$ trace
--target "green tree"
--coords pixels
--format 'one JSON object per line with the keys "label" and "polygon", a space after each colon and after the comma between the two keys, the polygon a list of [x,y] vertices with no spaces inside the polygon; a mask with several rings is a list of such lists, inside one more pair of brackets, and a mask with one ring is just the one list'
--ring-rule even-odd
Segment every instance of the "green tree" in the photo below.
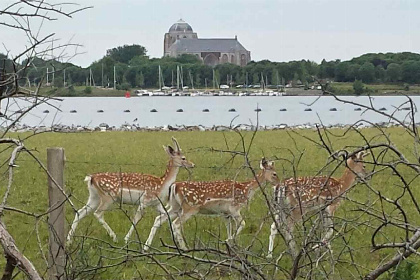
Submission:
{"label": "green tree", "polygon": [[347,73],[349,68],[349,64],[351,64],[347,62],[343,62],[339,64],[338,64],[336,68],[335,69],[335,81],[342,82],[346,82],[347,80]]}
{"label": "green tree", "polygon": [[134,87],[136,86],[137,78],[136,80],[138,73],[138,69],[135,67],[129,67],[125,74],[125,78],[128,83],[130,83],[131,86]]}
{"label": "green tree", "polygon": [[385,82],[386,78],[386,71],[382,65],[383,64],[378,64],[375,68],[375,77],[378,82]]}
{"label": "green tree", "polygon": [[260,75],[259,75],[256,73],[254,73],[252,77],[253,77],[252,80],[252,84],[257,85],[255,84],[260,84]]}
{"label": "green tree", "polygon": [[359,65],[350,63],[350,64],[347,70],[346,75],[346,81],[349,82],[355,81],[358,76],[359,66]]}
{"label": "green tree", "polygon": [[202,62],[196,55],[188,54],[182,54],[176,58],[176,62],[183,64],[202,64]]}
{"label": "green tree", "polygon": [[145,56],[147,52],[144,46],[138,45],[132,44],[134,45],[127,45],[121,46],[107,50],[107,55],[115,61],[127,64],[131,59],[137,56]]}
{"label": "green tree", "polygon": [[144,87],[144,77],[143,72],[140,72],[140,74],[136,75],[136,86],[143,87]]}
{"label": "green tree", "polygon": [[323,59],[319,68],[319,72],[320,78],[334,78],[335,76],[335,68],[340,62],[340,60],[332,61],[327,62],[325,59]]}
{"label": "green tree", "polygon": [[375,75],[375,68],[373,64],[369,62],[365,62],[359,69],[359,78],[364,82],[369,83],[374,81]]}
{"label": "green tree", "polygon": [[418,61],[407,61],[402,64],[402,80],[407,83],[420,83],[420,62]]}
{"label": "green tree", "polygon": [[392,63],[390,64],[389,64],[386,70],[387,79],[391,82],[397,82],[401,79],[402,73],[402,69],[400,65],[396,63]]}

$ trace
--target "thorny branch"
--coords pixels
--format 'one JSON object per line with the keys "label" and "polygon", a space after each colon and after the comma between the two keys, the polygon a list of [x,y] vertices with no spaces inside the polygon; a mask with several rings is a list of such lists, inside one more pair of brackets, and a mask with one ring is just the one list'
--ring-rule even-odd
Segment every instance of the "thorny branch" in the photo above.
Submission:
{"label": "thorny branch", "polygon": [[[27,73],[33,59],[51,51],[48,41],[56,34],[48,34],[42,37],[38,34],[45,21],[52,21],[64,16],[71,18],[74,14],[91,7],[82,7],[69,3],[54,3],[44,0],[23,0],[10,2],[0,9],[0,26],[13,30],[17,36],[23,33],[27,38],[30,44],[22,51],[12,57],[8,49],[6,58],[2,58],[0,62],[0,94],[1,108],[0,113],[2,132],[0,142],[2,159],[7,158],[7,170],[5,174],[5,185],[0,188],[2,197],[0,207],[0,242],[2,246],[5,258],[4,264],[3,279],[13,279],[15,267],[30,279],[43,279],[39,271],[24,254],[25,250],[19,250],[15,240],[8,230],[4,216],[12,212],[35,218],[38,246],[42,250],[42,245],[38,233],[38,224],[47,214],[55,209],[58,205],[39,214],[9,205],[9,198],[14,191],[14,170],[19,167],[15,163],[21,153],[27,153],[33,157],[38,164],[43,168],[42,162],[26,148],[21,140],[8,137],[10,130],[26,115],[39,105],[44,103],[49,104],[50,97],[42,96],[39,91],[42,85],[42,79],[34,92],[24,87]],[[28,107],[17,111],[13,110],[14,98],[25,98],[28,102]],[[72,45],[72,43],[55,47],[55,49],[63,49]],[[7,42],[3,42],[3,48],[7,48]],[[68,195],[61,189],[68,201]],[[39,23],[39,29],[34,28]],[[26,60],[21,63],[23,56]]]}

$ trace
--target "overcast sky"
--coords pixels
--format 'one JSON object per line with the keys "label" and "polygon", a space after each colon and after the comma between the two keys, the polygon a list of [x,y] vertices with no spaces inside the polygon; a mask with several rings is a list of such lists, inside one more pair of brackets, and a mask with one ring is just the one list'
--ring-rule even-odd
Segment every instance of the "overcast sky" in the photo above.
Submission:
{"label": "overcast sky", "polygon": [[[175,1],[153,0],[70,0],[85,6],[93,5],[92,9],[81,12],[70,19],[61,18],[58,22],[44,23],[42,33],[55,32],[62,43],[72,38],[72,42],[84,45],[78,51],[83,53],[73,58],[71,62],[85,67],[104,56],[107,49],[128,44],[139,44],[145,46],[150,57],[161,57],[163,53],[163,39],[170,26],[180,18],[189,23],[200,38],[232,38],[236,35],[245,48],[251,51],[251,58],[256,61],[266,59],[274,61],[286,61],[308,59],[319,63],[322,59],[331,60],[336,59],[347,60],[365,53],[374,52],[420,52],[420,0],[414,0],[246,0],[179,0]],[[26,42],[23,36],[19,37],[4,26],[0,26],[0,52],[5,53],[4,44],[12,53],[21,48]],[[0,7],[4,7],[4,0],[0,0]]]}

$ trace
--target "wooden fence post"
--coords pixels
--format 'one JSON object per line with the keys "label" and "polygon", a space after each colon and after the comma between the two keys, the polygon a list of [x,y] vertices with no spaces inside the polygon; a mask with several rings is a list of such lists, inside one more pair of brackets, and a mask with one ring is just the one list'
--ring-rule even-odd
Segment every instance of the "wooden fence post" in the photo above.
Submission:
{"label": "wooden fence post", "polygon": [[64,247],[65,245],[65,214],[64,205],[65,197],[62,192],[64,189],[64,171],[65,157],[63,148],[47,148],[47,169],[52,178],[48,177],[48,185],[49,205],[50,209],[54,209],[49,214],[48,220],[49,232],[49,254],[48,259],[49,263],[48,268],[49,279],[65,279],[65,265],[66,259]]}

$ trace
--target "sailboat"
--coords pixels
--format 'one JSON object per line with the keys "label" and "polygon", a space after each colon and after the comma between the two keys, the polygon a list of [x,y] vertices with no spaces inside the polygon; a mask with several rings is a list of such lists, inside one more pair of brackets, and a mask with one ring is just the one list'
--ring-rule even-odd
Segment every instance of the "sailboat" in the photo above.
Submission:
{"label": "sailboat", "polygon": [[158,96],[164,96],[165,94],[162,90],[164,86],[164,82],[162,72],[160,64],[158,67],[158,72],[159,78],[158,76],[159,82],[159,89],[153,92],[153,95]]}
{"label": "sailboat", "polygon": [[179,91],[180,93],[180,69],[178,64],[177,66],[177,82],[176,91],[172,92],[172,96],[180,96]]}

